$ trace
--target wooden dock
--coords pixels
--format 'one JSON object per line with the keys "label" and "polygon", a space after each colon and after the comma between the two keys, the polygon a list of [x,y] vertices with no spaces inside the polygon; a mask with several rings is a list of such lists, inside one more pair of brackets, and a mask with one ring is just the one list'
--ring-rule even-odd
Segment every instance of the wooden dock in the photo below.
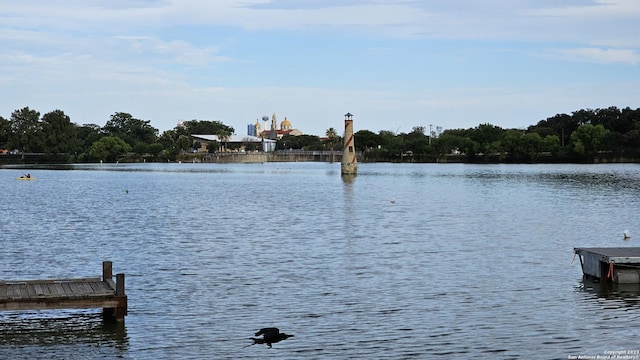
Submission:
{"label": "wooden dock", "polygon": [[115,283],[112,278],[112,261],[104,261],[102,278],[55,279],[43,280],[24,280],[0,281],[0,310],[33,310],[58,309],[102,308],[105,319],[123,320],[127,313],[127,297],[125,293],[125,274],[117,274]]}
{"label": "wooden dock", "polygon": [[579,256],[582,269],[585,276],[589,276],[604,281],[621,284],[636,283],[640,283],[640,247],[613,247],[609,248],[574,248],[574,254]]}

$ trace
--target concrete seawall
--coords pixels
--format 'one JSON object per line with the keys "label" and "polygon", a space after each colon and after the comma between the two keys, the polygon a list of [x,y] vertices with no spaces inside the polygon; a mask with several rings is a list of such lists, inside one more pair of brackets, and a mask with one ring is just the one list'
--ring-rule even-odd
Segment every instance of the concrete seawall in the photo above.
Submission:
{"label": "concrete seawall", "polygon": [[308,162],[312,161],[319,162],[340,162],[342,158],[342,153],[337,151],[333,152],[327,151],[307,151],[303,152],[281,151],[282,152],[264,153],[260,152],[254,153],[226,153],[204,154],[197,153],[195,154],[186,154],[181,157],[181,161],[186,162],[219,163],[253,163],[276,162]]}

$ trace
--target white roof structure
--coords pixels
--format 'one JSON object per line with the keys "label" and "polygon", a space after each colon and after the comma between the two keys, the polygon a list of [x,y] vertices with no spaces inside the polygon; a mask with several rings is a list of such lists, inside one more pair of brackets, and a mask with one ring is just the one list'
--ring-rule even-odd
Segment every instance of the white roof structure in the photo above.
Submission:
{"label": "white roof structure", "polygon": [[[226,140],[227,143],[261,143],[263,152],[275,151],[277,140],[263,138],[247,135],[238,135],[234,134],[229,136]],[[217,135],[196,134],[192,134],[191,137],[207,141],[213,141],[222,142]]]}

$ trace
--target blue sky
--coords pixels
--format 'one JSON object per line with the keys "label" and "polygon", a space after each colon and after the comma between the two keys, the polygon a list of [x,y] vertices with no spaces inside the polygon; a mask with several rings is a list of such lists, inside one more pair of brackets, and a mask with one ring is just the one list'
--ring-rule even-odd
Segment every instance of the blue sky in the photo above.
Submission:
{"label": "blue sky", "polygon": [[444,129],[469,128],[485,122],[505,128],[524,128],[556,114],[611,106],[640,108],[640,0],[193,0],[26,0],[4,1],[0,7],[0,115],[8,119],[12,111],[27,106],[43,114],[61,108],[75,123],[104,125],[114,112],[127,112],[162,131],[174,128],[179,120],[218,120],[235,128],[237,134],[246,134],[246,125],[265,115],[277,114],[279,122],[286,118],[305,134],[323,135],[330,126],[342,132],[345,112],[354,114],[354,130],[409,132],[416,126],[438,126]]}

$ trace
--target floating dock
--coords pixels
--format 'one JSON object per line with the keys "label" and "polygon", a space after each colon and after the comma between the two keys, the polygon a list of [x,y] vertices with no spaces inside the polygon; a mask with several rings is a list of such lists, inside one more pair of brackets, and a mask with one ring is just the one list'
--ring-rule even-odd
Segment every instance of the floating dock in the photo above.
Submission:
{"label": "floating dock", "polygon": [[104,261],[103,266],[102,278],[55,279],[45,280],[30,280],[0,281],[0,310],[33,310],[58,309],[103,308],[104,320],[123,320],[127,313],[127,297],[125,293],[125,274],[117,274],[115,283],[112,278],[112,261]]}
{"label": "floating dock", "polygon": [[582,269],[584,275],[598,279],[618,284],[640,283],[640,247],[614,247],[610,248],[574,248],[574,254],[579,256]]}

